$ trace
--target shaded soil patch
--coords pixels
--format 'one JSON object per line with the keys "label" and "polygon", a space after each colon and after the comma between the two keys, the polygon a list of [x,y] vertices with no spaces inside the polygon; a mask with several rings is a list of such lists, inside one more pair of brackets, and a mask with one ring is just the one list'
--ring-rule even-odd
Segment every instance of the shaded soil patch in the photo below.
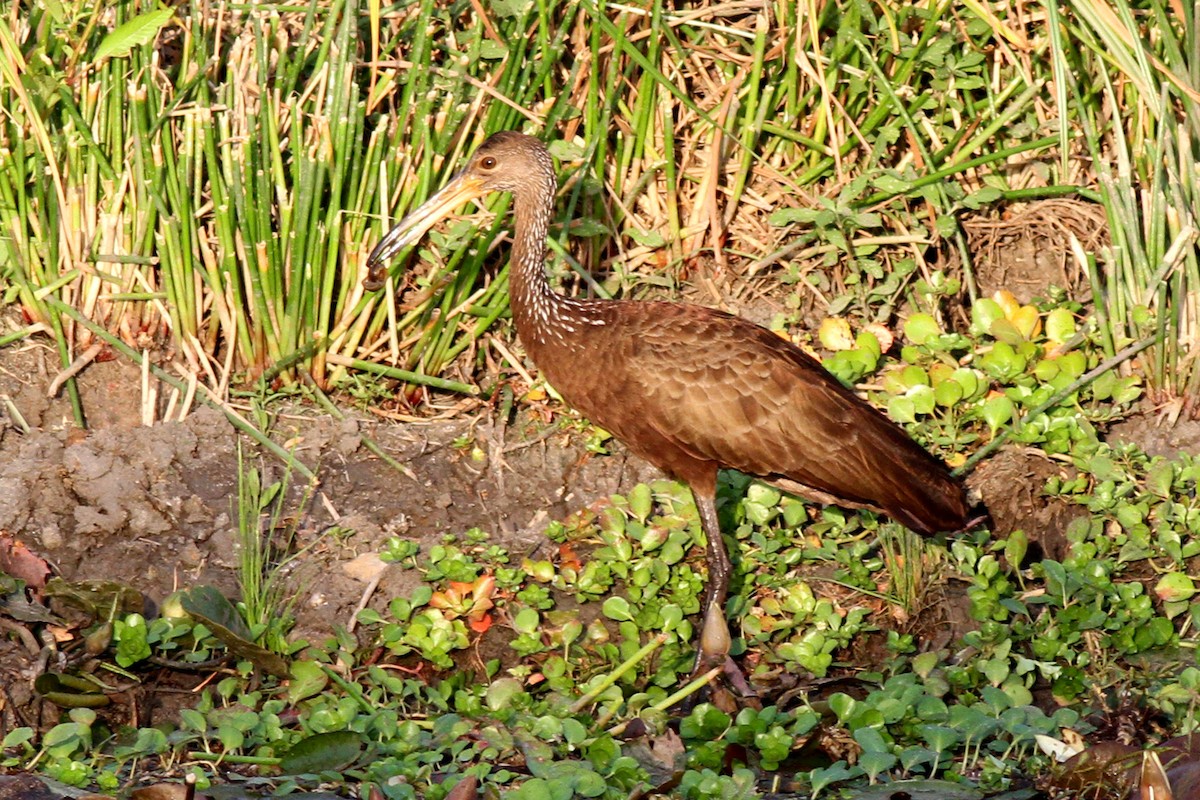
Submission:
{"label": "shaded soil patch", "polygon": [[1001,212],[989,212],[964,219],[963,226],[968,235],[979,296],[987,297],[999,290],[1009,290],[1023,304],[1044,296],[1050,287],[1057,286],[1067,291],[1068,296],[1082,301],[1091,295],[1088,278],[1072,254],[1070,238],[1073,234],[1080,242],[1085,252],[1096,252],[1107,242],[1107,224],[1102,207],[1094,203],[1069,199],[1055,199],[1014,206]]}

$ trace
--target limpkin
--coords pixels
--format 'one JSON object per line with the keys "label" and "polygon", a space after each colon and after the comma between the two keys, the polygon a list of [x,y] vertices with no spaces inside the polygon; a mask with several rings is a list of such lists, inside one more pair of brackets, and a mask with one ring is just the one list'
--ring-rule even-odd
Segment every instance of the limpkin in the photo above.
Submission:
{"label": "limpkin", "polygon": [[566,402],[621,441],[633,452],[686,483],[693,492],[707,546],[708,580],[696,671],[728,662],[729,635],[724,610],[731,565],[721,534],[715,502],[718,469],[729,468],[758,477],[809,500],[883,512],[918,533],[956,532],[971,524],[965,490],[946,468],[896,425],[841,384],[813,358],[770,331],[738,317],[706,307],[678,303],[570,298],[551,289],[545,271],[546,239],[558,185],[552,159],[540,139],[513,132],[499,132],[479,146],[464,169],[442,189],[391,229],[368,256],[367,290],[382,286],[387,261],[464,203],[492,192],[511,192],[514,198],[515,227],[511,256],[510,305],[518,336],[529,356]]}

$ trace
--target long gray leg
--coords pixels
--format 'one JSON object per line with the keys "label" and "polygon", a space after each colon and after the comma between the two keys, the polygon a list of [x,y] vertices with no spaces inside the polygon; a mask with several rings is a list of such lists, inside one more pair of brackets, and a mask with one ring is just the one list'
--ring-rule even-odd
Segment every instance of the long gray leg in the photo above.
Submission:
{"label": "long gray leg", "polygon": [[698,674],[713,667],[724,665],[728,656],[731,640],[725,616],[725,603],[731,570],[731,565],[720,530],[714,496],[694,492],[703,530],[706,540],[708,583],[703,605],[704,618],[700,636],[694,673]]}

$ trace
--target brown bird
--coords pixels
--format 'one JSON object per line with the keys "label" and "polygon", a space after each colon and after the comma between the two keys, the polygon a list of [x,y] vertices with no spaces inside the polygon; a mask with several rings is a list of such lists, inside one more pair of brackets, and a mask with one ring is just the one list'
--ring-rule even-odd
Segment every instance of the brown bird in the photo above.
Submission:
{"label": "brown bird", "polygon": [[822,503],[880,511],[921,534],[961,531],[972,523],[963,486],[935,459],[896,425],[841,384],[814,359],[767,329],[718,310],[682,303],[576,299],[554,292],[545,275],[546,239],[557,189],[554,165],[545,145],[535,137],[500,131],[478,148],[460,174],[383,236],[368,258],[367,290],[382,286],[387,261],[464,203],[491,192],[511,192],[515,200],[515,230],[511,255],[510,304],[518,335],[531,359],[567,402],[643,458],[686,483],[692,488],[706,540],[709,577],[696,670],[726,664],[729,644],[724,608],[731,567],[719,526],[715,502],[718,469],[731,468],[755,476],[802,497]]}

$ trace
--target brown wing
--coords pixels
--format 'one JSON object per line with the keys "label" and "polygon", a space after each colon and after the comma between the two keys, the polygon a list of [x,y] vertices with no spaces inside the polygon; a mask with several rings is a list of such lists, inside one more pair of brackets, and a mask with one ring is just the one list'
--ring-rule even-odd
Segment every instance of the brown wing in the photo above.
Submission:
{"label": "brown wing", "polygon": [[739,318],[705,308],[649,303],[622,305],[637,312],[624,314],[626,364],[635,365],[620,382],[640,426],[654,428],[666,439],[697,458],[784,483],[794,482],[802,494],[848,505],[880,509],[918,531],[957,530],[967,524],[967,507],[962,486],[948,475],[944,465],[911,440],[903,430],[845,388],[816,361],[767,330]]}

